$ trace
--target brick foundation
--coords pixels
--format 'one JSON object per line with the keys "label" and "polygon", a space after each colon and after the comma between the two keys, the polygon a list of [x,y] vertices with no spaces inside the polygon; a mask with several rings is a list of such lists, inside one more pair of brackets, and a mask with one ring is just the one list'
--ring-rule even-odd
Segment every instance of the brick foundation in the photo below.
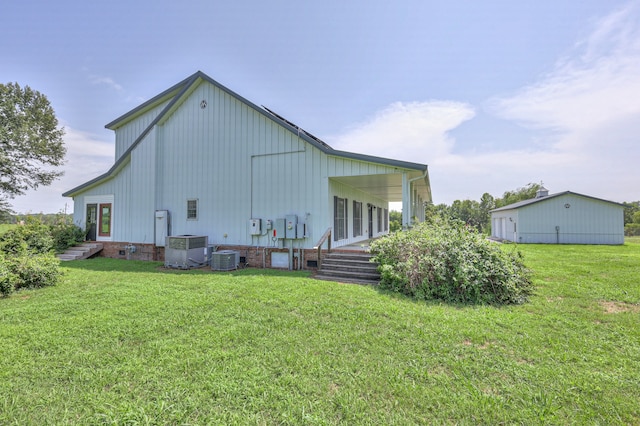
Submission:
{"label": "brick foundation", "polygon": [[[164,262],[164,247],[157,247],[152,244],[131,244],[135,247],[135,251],[129,248],[129,243],[117,242],[102,242],[104,250],[98,255],[102,257],[133,260],[156,261]],[[265,247],[225,245],[215,247],[219,250],[232,250],[240,252],[241,266],[257,268],[272,268],[271,256],[273,252],[284,253],[289,253],[289,248],[282,249],[271,247]],[[311,249],[293,249],[294,256],[292,269],[296,270],[299,269],[315,271],[317,268],[318,255],[317,250]]]}

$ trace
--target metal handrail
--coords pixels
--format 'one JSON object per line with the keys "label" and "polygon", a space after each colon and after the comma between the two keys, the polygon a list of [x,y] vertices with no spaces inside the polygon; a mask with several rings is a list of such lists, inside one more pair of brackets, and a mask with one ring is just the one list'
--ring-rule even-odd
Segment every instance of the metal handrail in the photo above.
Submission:
{"label": "metal handrail", "polygon": [[326,240],[327,242],[327,252],[331,252],[331,233],[332,229],[333,228],[329,227],[322,236],[317,243],[313,248],[317,250],[317,256],[318,268],[320,268],[322,263],[322,246]]}

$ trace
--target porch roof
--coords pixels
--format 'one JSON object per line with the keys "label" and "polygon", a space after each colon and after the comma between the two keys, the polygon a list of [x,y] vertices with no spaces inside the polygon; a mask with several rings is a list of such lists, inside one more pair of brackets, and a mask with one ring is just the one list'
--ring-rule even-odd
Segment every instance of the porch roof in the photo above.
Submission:
{"label": "porch roof", "polygon": [[431,202],[431,190],[427,170],[422,171],[410,170],[399,170],[395,173],[354,176],[335,176],[330,178],[333,180],[368,193],[388,201],[389,202],[399,202],[403,201],[403,195],[402,180],[403,172],[406,172],[409,180],[416,179],[413,183],[413,187],[417,192],[419,197],[426,202]]}

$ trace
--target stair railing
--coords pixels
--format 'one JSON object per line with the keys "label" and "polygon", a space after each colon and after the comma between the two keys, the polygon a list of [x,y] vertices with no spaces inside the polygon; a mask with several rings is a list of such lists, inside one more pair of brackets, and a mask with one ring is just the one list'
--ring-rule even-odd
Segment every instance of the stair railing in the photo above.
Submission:
{"label": "stair railing", "polygon": [[318,269],[320,269],[322,264],[322,246],[326,240],[327,242],[327,253],[331,252],[331,233],[332,229],[330,226],[321,237],[313,248],[317,250],[317,257]]}

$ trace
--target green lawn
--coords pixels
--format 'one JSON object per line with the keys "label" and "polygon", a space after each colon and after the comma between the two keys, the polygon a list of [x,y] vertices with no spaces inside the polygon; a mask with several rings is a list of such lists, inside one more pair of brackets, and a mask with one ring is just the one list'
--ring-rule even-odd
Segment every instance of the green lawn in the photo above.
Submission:
{"label": "green lawn", "polygon": [[293,424],[640,424],[640,244],[634,241],[621,247],[520,245],[533,272],[538,294],[528,304],[503,308],[419,303],[369,287],[311,280],[305,273],[251,270],[228,273],[164,271],[155,263],[102,259],[64,263],[65,279],[59,286],[20,292],[0,301],[0,424]]}

